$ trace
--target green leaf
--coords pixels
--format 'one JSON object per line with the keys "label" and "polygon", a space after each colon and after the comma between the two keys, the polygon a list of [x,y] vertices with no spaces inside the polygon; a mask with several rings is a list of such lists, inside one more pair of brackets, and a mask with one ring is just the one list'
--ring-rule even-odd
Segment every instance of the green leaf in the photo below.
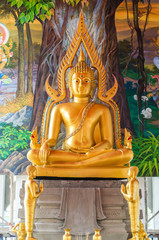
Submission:
{"label": "green leaf", "polygon": [[153,133],[152,134],[149,130],[148,132],[156,141],[156,138]]}
{"label": "green leaf", "polygon": [[51,8],[55,9],[55,1],[53,2],[49,2],[49,4],[51,7]]}
{"label": "green leaf", "polygon": [[143,160],[146,161],[146,159],[147,159],[152,156],[154,155],[152,154],[147,155]]}
{"label": "green leaf", "polygon": [[[158,143],[155,145],[154,151],[155,153],[159,145]],[[157,152],[158,152],[158,151],[157,150]]]}
{"label": "green leaf", "polygon": [[22,6],[23,2],[24,1],[18,1],[17,3],[17,7],[20,8]]}
{"label": "green leaf", "polygon": [[41,13],[44,14],[47,12],[43,9],[41,9]]}
{"label": "green leaf", "polygon": [[28,7],[30,10],[32,7],[32,1],[27,1],[29,2]]}
{"label": "green leaf", "polygon": [[158,167],[157,158],[154,158],[155,167],[157,175],[158,177]]}
{"label": "green leaf", "polygon": [[29,22],[30,18],[30,14],[29,12],[26,16],[26,22]]}
{"label": "green leaf", "polygon": [[153,162],[149,161],[149,168],[150,176],[152,176],[152,163]]}
{"label": "green leaf", "polygon": [[34,5],[38,2],[36,0],[32,0],[31,2],[30,0],[30,7],[36,6]]}
{"label": "green leaf", "polygon": [[30,13],[30,19],[33,23],[34,17],[34,12],[32,10]]}
{"label": "green leaf", "polygon": [[147,165],[147,163],[145,163],[143,170],[142,168],[142,172],[141,176],[143,176],[145,172]]}
{"label": "green leaf", "polygon": [[38,12],[39,12],[42,6],[41,2],[40,4],[39,2],[36,6],[37,13]]}
{"label": "green leaf", "polygon": [[34,7],[37,2],[37,0],[32,0],[33,4],[32,2],[33,5]]}
{"label": "green leaf", "polygon": [[43,10],[48,11],[48,4],[43,4],[42,7]]}
{"label": "green leaf", "polygon": [[20,19],[25,16],[24,12],[22,12],[19,17],[19,19]]}
{"label": "green leaf", "polygon": [[47,11],[46,14],[46,15],[50,17],[51,15],[51,11]]}
{"label": "green leaf", "polygon": [[24,2],[25,7],[29,8],[29,1],[25,1],[27,2]]}
{"label": "green leaf", "polygon": [[40,11],[41,10],[36,8],[35,11],[35,12],[36,17],[39,13]]}
{"label": "green leaf", "polygon": [[[141,152],[141,153],[138,157],[140,158],[143,154],[147,153],[151,148],[151,145],[150,147],[146,149],[146,150]],[[146,147],[147,147],[147,146],[146,145]]]}
{"label": "green leaf", "polygon": [[20,20],[21,24],[24,24],[26,22],[26,18],[24,17],[23,16]]}
{"label": "green leaf", "polygon": [[16,5],[17,1],[16,3],[16,0],[15,0],[11,2],[11,7],[15,5]]}
{"label": "green leaf", "polygon": [[40,14],[39,16],[42,21],[44,21],[46,18],[47,17],[43,14]]}

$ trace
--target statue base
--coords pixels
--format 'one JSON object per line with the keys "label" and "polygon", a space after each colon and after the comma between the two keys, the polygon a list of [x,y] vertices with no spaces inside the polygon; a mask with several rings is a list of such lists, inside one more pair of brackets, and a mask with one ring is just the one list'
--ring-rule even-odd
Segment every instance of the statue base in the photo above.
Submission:
{"label": "statue base", "polygon": [[79,168],[54,168],[50,166],[40,167],[42,166],[36,166],[37,170],[37,177],[50,177],[69,178],[115,178],[119,179],[119,178],[123,179],[124,178],[128,178],[128,175],[129,167],[123,166],[125,167],[121,167],[99,168],[87,168],[83,169]]}
{"label": "statue base", "polygon": [[[61,240],[64,233],[64,228],[70,228],[71,230],[72,240],[85,239],[88,232],[90,234],[89,239],[91,239],[94,234],[94,229],[96,228],[101,229],[101,233],[102,239],[113,240],[126,240],[131,233],[129,216],[127,203],[123,197],[120,188],[123,181],[115,180],[66,180],[43,180],[44,188],[44,192],[38,197],[35,213],[33,237],[39,240],[47,240],[52,239]],[[19,217],[23,223],[24,221],[24,207],[19,210]],[[24,197],[24,183],[20,193],[21,201]]]}

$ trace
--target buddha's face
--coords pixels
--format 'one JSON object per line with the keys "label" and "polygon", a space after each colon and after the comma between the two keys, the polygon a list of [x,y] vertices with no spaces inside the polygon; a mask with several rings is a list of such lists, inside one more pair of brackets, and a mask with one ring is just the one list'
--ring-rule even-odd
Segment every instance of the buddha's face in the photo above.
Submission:
{"label": "buddha's face", "polygon": [[35,178],[37,174],[36,170],[35,169],[32,173],[32,177]]}
{"label": "buddha's face", "polygon": [[72,91],[74,96],[77,97],[86,97],[90,95],[92,87],[91,85],[90,74],[88,73],[74,73],[72,79]]}
{"label": "buddha's face", "polygon": [[132,170],[130,169],[129,168],[128,177],[129,180],[133,178],[134,174]]}
{"label": "buddha's face", "polygon": [[[34,178],[36,177],[37,173],[36,168],[32,168],[34,169],[31,169],[27,172],[29,176],[29,177]],[[33,166],[32,165],[32,167],[33,167]]]}

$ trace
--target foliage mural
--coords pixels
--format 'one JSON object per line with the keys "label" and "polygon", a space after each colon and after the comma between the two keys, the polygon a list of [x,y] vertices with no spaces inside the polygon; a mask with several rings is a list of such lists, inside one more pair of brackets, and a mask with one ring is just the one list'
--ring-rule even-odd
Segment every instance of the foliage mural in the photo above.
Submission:
{"label": "foliage mural", "polygon": [[12,124],[9,124],[1,123],[0,128],[0,134],[1,132],[0,141],[0,158],[2,159],[6,159],[13,151],[17,151],[21,150],[29,148],[28,147],[28,143],[30,139],[30,132],[26,130],[28,129],[17,127],[13,127]]}
{"label": "foliage mural", "polygon": [[[2,0],[0,4],[0,23],[4,25],[9,31],[9,38],[5,43],[3,39],[4,32],[0,29],[0,38],[2,39],[0,43],[1,65],[0,72],[0,97],[1,101],[0,105],[0,134],[1,140],[0,147],[1,171],[7,157],[15,151],[23,153],[29,146],[29,138],[30,132],[37,126],[40,132],[43,111],[48,98],[44,87],[47,76],[51,73],[50,83],[56,88],[56,75],[59,64],[66,52],[70,40],[74,33],[81,8],[83,8],[86,23],[98,52],[101,57],[107,73],[107,90],[113,85],[112,73],[116,75],[119,86],[118,92],[114,99],[117,103],[119,107],[121,116],[121,129],[127,128],[130,129],[133,135],[133,148],[135,155],[132,165],[138,165],[140,170],[140,175],[158,176],[159,158],[158,160],[159,122],[158,118],[159,100],[159,38],[158,23],[159,3],[155,0],[113,0],[109,1],[105,0],[60,0],[55,2],[54,0],[35,0],[31,1],[23,0]],[[22,137],[15,143],[15,136],[16,134]],[[67,102],[69,98],[69,92],[66,98]],[[13,132],[13,135],[7,135]],[[1,64],[4,60],[5,64]],[[89,64],[89,59],[86,59]]]}

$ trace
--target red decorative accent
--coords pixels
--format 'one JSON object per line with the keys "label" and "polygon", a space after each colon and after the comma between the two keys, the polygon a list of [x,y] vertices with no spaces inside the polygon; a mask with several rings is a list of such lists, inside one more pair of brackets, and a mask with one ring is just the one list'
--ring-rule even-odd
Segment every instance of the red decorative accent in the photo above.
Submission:
{"label": "red decorative accent", "polygon": [[13,228],[14,226],[10,223],[7,224]]}
{"label": "red decorative accent", "polygon": [[36,137],[32,134],[31,133],[31,138],[35,138]]}
{"label": "red decorative accent", "polygon": [[132,140],[132,139],[131,135],[128,139],[128,140]]}
{"label": "red decorative accent", "polygon": [[152,78],[157,78],[158,82],[159,80],[159,75],[153,75],[155,76],[151,75]]}

